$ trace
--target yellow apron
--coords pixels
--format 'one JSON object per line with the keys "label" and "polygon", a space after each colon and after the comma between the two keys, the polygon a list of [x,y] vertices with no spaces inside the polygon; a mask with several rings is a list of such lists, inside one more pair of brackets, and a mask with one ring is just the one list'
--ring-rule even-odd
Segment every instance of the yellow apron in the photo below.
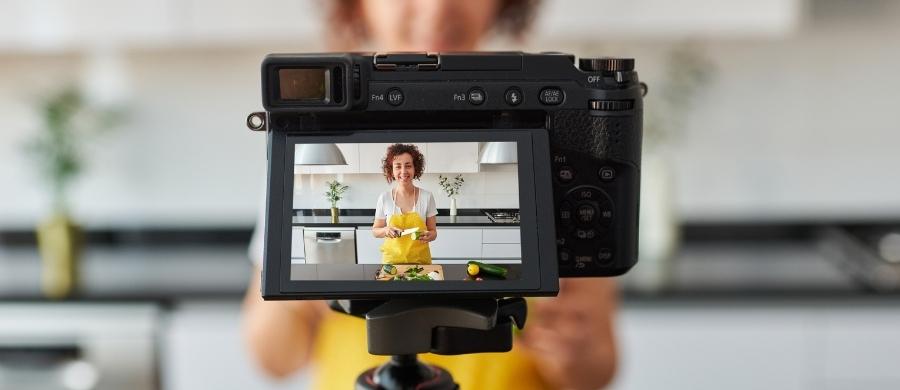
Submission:
{"label": "yellow apron", "polygon": [[[395,238],[385,238],[385,243],[380,247],[383,254],[382,262],[386,264],[431,264],[432,260],[429,246],[427,242],[412,239],[412,234]],[[393,226],[404,230],[409,228],[418,227],[420,232],[424,232],[427,230],[425,220],[415,211],[411,211],[406,213],[396,213],[391,215],[386,226]]]}
{"label": "yellow apron", "polygon": [[[389,357],[369,355],[367,351],[366,328],[365,320],[347,315],[330,312],[323,317],[314,346],[312,371],[313,377],[313,389],[339,390],[344,389],[352,389],[357,375],[367,369],[384,363]],[[419,355],[420,359],[427,363],[439,365],[449,371],[462,390],[482,389],[489,390],[499,389],[530,390],[548,390],[552,387],[543,381],[533,356],[521,349],[515,339],[512,351],[504,353],[485,353],[448,356],[429,354]]]}

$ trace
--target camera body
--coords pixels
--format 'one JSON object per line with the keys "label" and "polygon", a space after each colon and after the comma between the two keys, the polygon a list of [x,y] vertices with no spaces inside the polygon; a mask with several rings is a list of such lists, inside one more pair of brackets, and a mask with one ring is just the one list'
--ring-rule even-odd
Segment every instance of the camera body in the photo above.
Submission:
{"label": "camera body", "polygon": [[[262,65],[262,96],[266,114],[247,126],[269,130],[270,150],[288,134],[327,134],[345,131],[424,129],[477,131],[481,130],[528,129],[549,140],[546,150],[536,141],[531,150],[534,166],[535,206],[550,222],[539,219],[530,222],[540,225],[541,236],[550,235],[555,242],[548,259],[558,265],[558,277],[589,277],[622,275],[637,262],[639,193],[642,132],[642,97],[646,89],[639,81],[632,58],[583,58],[576,64],[574,56],[560,53],[482,52],[474,53],[372,53],[274,54],[266,57]],[[278,216],[274,203],[285,199],[269,197],[269,216]],[[269,187],[284,173],[270,170]],[[267,246],[276,242],[266,238]]]}

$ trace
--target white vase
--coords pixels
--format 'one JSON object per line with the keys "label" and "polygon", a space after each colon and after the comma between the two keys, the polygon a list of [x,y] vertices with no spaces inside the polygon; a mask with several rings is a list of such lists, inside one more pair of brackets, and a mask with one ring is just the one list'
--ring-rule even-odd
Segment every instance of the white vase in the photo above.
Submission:
{"label": "white vase", "polygon": [[452,216],[456,216],[457,214],[457,207],[456,198],[451,196],[450,201],[450,208],[449,215]]}

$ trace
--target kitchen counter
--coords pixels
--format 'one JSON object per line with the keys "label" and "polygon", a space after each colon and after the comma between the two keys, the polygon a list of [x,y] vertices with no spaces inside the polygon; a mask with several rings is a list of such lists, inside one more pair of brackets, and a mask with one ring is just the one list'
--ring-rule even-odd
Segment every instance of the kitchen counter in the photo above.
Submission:
{"label": "kitchen counter", "polygon": [[[869,299],[897,301],[900,291],[875,292],[851,277],[823,254],[815,240],[785,234],[781,237],[734,237],[711,240],[692,236],[689,231],[676,256],[661,266],[663,276],[653,283],[646,283],[647,271],[653,271],[656,264],[643,260],[625,277],[616,279],[625,301],[714,300],[737,301],[781,301],[787,299],[806,299],[827,302],[836,299]],[[140,244],[89,245],[80,264],[82,287],[74,298],[89,301],[144,300],[177,301],[187,299],[241,299],[251,274],[251,264],[247,256],[249,229],[238,235],[242,240],[228,238],[219,243]],[[34,246],[21,244],[6,246],[0,244],[0,301],[43,300],[40,291],[40,258]],[[329,217],[313,217],[320,221]],[[714,234],[704,231],[703,236]]]}
{"label": "kitchen counter", "polygon": [[[374,219],[374,215],[368,216],[345,215],[340,216],[339,223],[331,223],[331,216],[297,216],[295,215],[292,220],[293,226],[344,227],[372,226]],[[437,226],[475,226],[488,227],[492,226],[503,227],[517,227],[520,223],[500,223],[492,222],[486,215],[462,215],[453,217],[451,216],[437,215]]]}

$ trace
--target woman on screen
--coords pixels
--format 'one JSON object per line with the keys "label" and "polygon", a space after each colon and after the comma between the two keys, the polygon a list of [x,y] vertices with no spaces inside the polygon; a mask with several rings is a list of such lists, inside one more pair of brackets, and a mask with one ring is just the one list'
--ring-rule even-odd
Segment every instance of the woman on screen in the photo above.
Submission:
{"label": "woman on screen", "polygon": [[424,171],[425,162],[424,157],[415,145],[407,144],[393,144],[387,148],[386,155],[383,161],[383,172],[388,184],[395,183],[391,189],[381,194],[377,200],[375,218],[373,226],[373,235],[378,238],[384,238],[385,242],[381,247],[383,264],[431,264],[431,255],[428,243],[435,240],[437,236],[436,223],[437,211],[432,193],[414,185],[413,180],[419,179]]}

